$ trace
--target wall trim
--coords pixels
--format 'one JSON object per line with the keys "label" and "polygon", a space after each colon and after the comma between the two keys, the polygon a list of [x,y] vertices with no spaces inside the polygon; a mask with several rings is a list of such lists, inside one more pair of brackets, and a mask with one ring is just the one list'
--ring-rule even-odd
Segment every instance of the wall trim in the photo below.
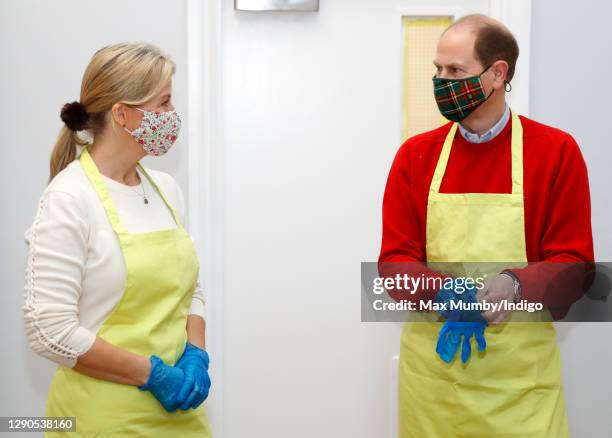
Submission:
{"label": "wall trim", "polygon": [[221,0],[187,0],[186,8],[187,24],[186,28],[187,48],[187,98],[189,126],[187,134],[188,140],[188,173],[189,189],[188,193],[190,233],[194,239],[200,263],[200,280],[206,296],[206,348],[211,358],[210,368],[212,384],[210,396],[205,403],[211,427],[216,437],[223,437],[224,376],[223,357],[224,338],[223,333],[223,243],[224,229],[223,210],[223,151],[222,147],[223,129],[221,113],[222,92],[221,81]]}
{"label": "wall trim", "polygon": [[511,82],[512,86],[512,90],[508,95],[508,103],[516,112],[529,117],[530,82],[531,15],[532,5],[531,0],[489,0],[489,16],[503,22],[511,31],[517,40],[520,50],[515,75]]}

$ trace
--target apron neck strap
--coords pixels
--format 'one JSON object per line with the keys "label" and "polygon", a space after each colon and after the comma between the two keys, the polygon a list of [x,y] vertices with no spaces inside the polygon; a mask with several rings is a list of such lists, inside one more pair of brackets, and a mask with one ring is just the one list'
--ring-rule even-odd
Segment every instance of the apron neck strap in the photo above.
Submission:
{"label": "apron neck strap", "polygon": [[512,176],[512,194],[523,194],[523,131],[521,122],[517,114],[512,111],[512,123],[511,146]]}
{"label": "apron neck strap", "polygon": [[[511,158],[512,190],[512,194],[523,194],[523,132],[521,123],[518,115],[511,111]],[[435,169],[430,187],[430,193],[439,193],[441,182],[445,172],[447,165],[454,137],[458,127],[458,123],[456,121],[451,127],[446,137]]]}
{"label": "apron neck strap", "polygon": [[141,171],[147,178],[151,184],[159,194],[162,199],[170,211],[177,225],[177,227],[181,227],[182,225],[177,212],[171,204],[166,198],[162,191],[158,187],[154,180],[139,162],[136,164]]}
{"label": "apron neck strap", "polygon": [[[92,183],[96,191],[99,195],[101,199],[110,221],[113,228],[118,234],[123,235],[129,234],[120,219],[115,205],[109,195],[100,173],[89,152],[89,144],[83,147],[79,160],[86,174]],[[174,208],[172,207],[154,181],[141,165],[138,161],[137,166],[148,179],[170,210],[178,228],[181,224],[178,215]]]}

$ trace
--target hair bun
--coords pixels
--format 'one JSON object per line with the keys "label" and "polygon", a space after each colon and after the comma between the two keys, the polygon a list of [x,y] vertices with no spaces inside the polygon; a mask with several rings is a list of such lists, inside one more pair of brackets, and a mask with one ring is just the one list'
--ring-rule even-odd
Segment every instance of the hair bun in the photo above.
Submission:
{"label": "hair bun", "polygon": [[75,131],[79,131],[84,129],[89,118],[89,115],[86,110],[84,105],[76,101],[71,102],[73,103],[67,103],[62,107],[60,116],[62,120],[67,126],[70,130]]}

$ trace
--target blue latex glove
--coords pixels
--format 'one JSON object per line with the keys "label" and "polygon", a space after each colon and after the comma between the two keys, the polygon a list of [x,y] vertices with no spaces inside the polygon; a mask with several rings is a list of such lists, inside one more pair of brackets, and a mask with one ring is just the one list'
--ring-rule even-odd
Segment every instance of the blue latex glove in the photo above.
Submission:
{"label": "blue latex glove", "polygon": [[461,359],[465,364],[471,355],[471,346],[470,341],[472,336],[475,336],[479,351],[484,351],[486,348],[486,342],[484,336],[484,332],[486,324],[475,322],[466,322],[446,321],[439,333],[436,350],[441,359],[447,363],[451,362],[455,356],[459,348],[460,343],[462,342]]}
{"label": "blue latex glove", "polygon": [[[463,339],[461,357],[463,363],[467,362],[471,354],[471,346],[470,341],[472,336],[476,337],[479,351],[485,351],[486,343],[484,336],[484,331],[488,323],[479,310],[451,309],[451,302],[477,303],[476,294],[478,290],[473,284],[459,284],[457,279],[453,278],[451,282],[445,282],[444,287],[436,294],[435,303],[447,303],[447,309],[438,312],[447,319],[439,333],[436,348],[438,354],[446,363],[450,363],[455,356]],[[465,290],[459,294],[455,292],[460,286]]]}
{"label": "blue latex glove", "polygon": [[180,405],[180,409],[185,410],[191,408],[195,409],[207,398],[211,384],[208,373],[209,361],[209,356],[207,352],[191,343],[187,341],[183,354],[174,366],[183,370],[185,374],[185,380],[178,394],[177,400]]}
{"label": "blue latex glove", "polygon": [[173,367],[164,363],[162,359],[155,355],[150,356],[151,368],[149,376],[146,383],[137,387],[141,390],[147,390],[151,392],[168,412],[172,412],[176,410],[179,404],[177,400],[178,393],[185,379],[185,373],[181,369]]}

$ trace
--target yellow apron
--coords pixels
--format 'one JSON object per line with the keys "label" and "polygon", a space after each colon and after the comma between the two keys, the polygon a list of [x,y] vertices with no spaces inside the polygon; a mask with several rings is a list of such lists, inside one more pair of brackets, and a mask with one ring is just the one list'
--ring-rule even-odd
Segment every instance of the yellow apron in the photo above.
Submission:
{"label": "yellow apron", "polygon": [[[199,270],[197,254],[188,233],[180,222],[177,213],[139,162],[138,166],[158,192],[171,212],[178,227],[157,231],[129,234],[121,223],[114,204],[109,196],[96,165],[85,146],[80,157],[80,164],[100,197],[113,228],[117,235],[126,265],[126,280],[124,294],[96,334],[111,344],[148,358],[154,353],[173,366],[181,355],[187,340],[186,322]],[[76,432],[46,432],[46,437],[177,437],[211,437],[210,430],[203,403],[199,408],[168,413],[150,392],[140,390],[135,386],[117,383],[91,377],[64,366],[58,366],[49,387],[45,416],[76,416]]]}
{"label": "yellow apron", "polygon": [[[556,333],[548,310],[533,313],[513,311],[503,324],[488,326],[485,332],[487,349],[479,353],[472,337],[472,356],[464,366],[459,359],[460,351],[450,365],[443,362],[435,351],[436,341],[444,319],[434,312],[411,312],[411,319],[404,324],[401,339],[399,374],[399,426],[401,438],[525,438],[564,438],[569,436],[561,378],[560,354],[556,341]],[[459,194],[440,193],[439,189],[448,161],[457,124],[453,124],[445,140],[430,186],[427,211],[426,234],[426,255],[428,264],[452,262],[457,273],[471,275],[474,270],[464,267],[472,262],[499,262],[479,264],[480,274],[494,275],[509,266],[523,266],[527,262],[524,226],[523,177],[523,137],[520,119],[513,112],[511,149],[512,163],[512,194],[465,193]]]}

